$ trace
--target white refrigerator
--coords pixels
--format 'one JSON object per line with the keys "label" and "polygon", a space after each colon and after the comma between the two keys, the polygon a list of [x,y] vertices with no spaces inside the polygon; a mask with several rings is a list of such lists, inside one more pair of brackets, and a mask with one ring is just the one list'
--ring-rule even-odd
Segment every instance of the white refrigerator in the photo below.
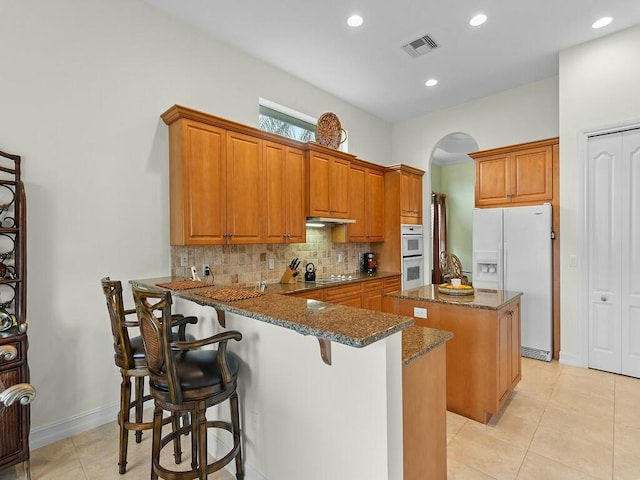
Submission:
{"label": "white refrigerator", "polygon": [[501,208],[473,209],[473,288],[503,290],[522,292],[521,303],[521,350],[522,356],[548,361],[552,359],[553,325],[552,282],[553,277],[552,264],[552,210],[550,204],[535,206]]}

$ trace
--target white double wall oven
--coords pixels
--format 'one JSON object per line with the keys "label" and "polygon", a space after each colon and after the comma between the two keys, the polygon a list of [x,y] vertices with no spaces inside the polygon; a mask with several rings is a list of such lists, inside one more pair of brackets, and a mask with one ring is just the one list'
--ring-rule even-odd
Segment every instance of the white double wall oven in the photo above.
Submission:
{"label": "white double wall oven", "polygon": [[402,289],[406,290],[423,286],[425,277],[424,272],[424,238],[422,225],[402,224],[401,229],[402,274]]}

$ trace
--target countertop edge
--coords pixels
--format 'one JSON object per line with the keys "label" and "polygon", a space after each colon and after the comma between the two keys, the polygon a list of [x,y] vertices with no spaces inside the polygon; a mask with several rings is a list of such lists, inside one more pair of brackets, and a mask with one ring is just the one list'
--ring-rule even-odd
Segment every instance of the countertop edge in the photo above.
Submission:
{"label": "countertop edge", "polygon": [[[413,318],[400,315],[381,312],[371,312],[376,314],[396,317],[399,320],[387,328],[375,331],[363,337],[356,337],[318,328],[282,318],[276,317],[246,308],[246,303],[250,300],[241,300],[233,303],[228,303],[197,295],[198,291],[210,288],[206,286],[187,290],[171,290],[172,295],[202,306],[207,306],[222,311],[240,315],[291,330],[306,336],[313,336],[321,340],[326,340],[357,348],[361,348],[376,342],[412,326],[415,322]],[[151,288],[168,290],[156,284],[160,283],[168,283],[178,279],[170,277],[138,279],[129,280],[130,284]],[[292,301],[307,302],[307,300],[280,293],[265,293],[265,295],[275,295],[288,298]],[[325,303],[335,308],[356,310],[363,310],[330,303]],[[218,286],[222,289],[227,286]],[[405,321],[399,321],[400,317]]]}
{"label": "countertop edge", "polygon": [[434,349],[452,339],[454,336],[453,332],[415,325],[406,329],[402,333],[403,353],[402,366],[405,367],[409,365]]}

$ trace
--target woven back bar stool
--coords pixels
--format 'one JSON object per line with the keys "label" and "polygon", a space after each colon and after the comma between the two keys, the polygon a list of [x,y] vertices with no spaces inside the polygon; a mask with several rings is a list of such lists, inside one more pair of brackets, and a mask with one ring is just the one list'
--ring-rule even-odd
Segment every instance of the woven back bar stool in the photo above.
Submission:
{"label": "woven back bar stool", "polygon": [[[110,319],[113,338],[114,356],[115,364],[120,370],[122,378],[120,392],[120,407],[118,415],[119,433],[119,473],[124,474],[126,470],[129,431],[135,431],[136,444],[141,442],[143,431],[152,429],[153,422],[143,422],[143,408],[146,401],[152,400],[151,395],[144,395],[144,378],[149,376],[143,344],[140,336],[129,336],[129,329],[138,327],[138,323],[135,309],[125,309],[123,299],[121,282],[106,277],[101,280],[103,292],[105,297]],[[185,317],[181,315],[172,315],[172,324],[178,327],[178,332],[173,335],[180,339],[186,339],[186,324],[197,324],[197,317]],[[179,430],[179,418],[171,416],[163,420],[165,423],[172,422],[174,430]],[[177,440],[174,444],[174,454],[177,464],[181,461],[180,444]],[[132,400],[131,378],[135,378],[135,392]],[[132,409],[135,409],[135,421],[130,418]],[[125,317],[133,315],[129,320]]]}
{"label": "woven back bar stool", "polygon": [[[240,360],[234,353],[227,350],[227,344],[229,340],[241,341],[241,332],[229,331],[196,341],[175,341],[171,338],[170,317],[172,299],[170,292],[134,286],[133,291],[150,378],[149,385],[155,404],[153,424],[152,459],[152,480],[159,478],[174,480],[206,479],[208,475],[221,469],[235,459],[236,479],[244,479],[244,469],[242,458],[237,382]],[[191,470],[183,471],[170,470],[161,465],[160,459],[162,447],[179,437],[182,431],[174,431],[162,436],[162,411],[169,411],[176,415],[190,414],[191,422]],[[217,428],[230,432],[233,446],[224,456],[208,464],[207,456],[207,432],[208,428]],[[207,420],[206,414],[207,408],[221,403],[229,400],[231,421]],[[215,345],[217,349],[201,349],[208,345]]]}

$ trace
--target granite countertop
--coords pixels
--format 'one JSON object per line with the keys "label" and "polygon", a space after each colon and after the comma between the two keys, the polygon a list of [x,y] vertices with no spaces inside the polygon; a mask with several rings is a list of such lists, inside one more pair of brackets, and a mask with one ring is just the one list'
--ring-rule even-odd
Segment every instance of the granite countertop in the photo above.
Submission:
{"label": "granite countertop", "polygon": [[[219,310],[237,314],[293,330],[304,335],[312,335],[322,340],[332,341],[355,347],[363,347],[414,325],[413,318],[300,298],[271,292],[277,290],[270,284],[262,296],[254,298],[227,302],[212,299],[198,294],[204,290],[230,288],[230,286],[215,286],[184,290],[172,291],[172,295],[206,306],[210,306]],[[166,277],[131,281],[130,283],[155,287],[160,283],[166,283],[184,279]]]}
{"label": "granite countertop", "polygon": [[406,366],[443,343],[454,337],[452,332],[414,325],[402,331],[402,356],[403,366]]}
{"label": "granite countertop", "polygon": [[463,307],[498,310],[508,303],[516,299],[522,295],[522,292],[480,289],[475,289],[474,295],[464,296],[460,296],[441,294],[438,290],[437,285],[432,284],[396,293],[389,294],[389,296],[396,298],[454,305],[458,305]]}
{"label": "granite countertop", "polygon": [[[351,280],[339,281],[328,283],[322,283],[306,282],[302,279],[293,284],[281,284],[279,283],[267,284],[266,292],[271,293],[285,294],[298,293],[307,290],[313,290],[321,288],[326,288],[344,286],[355,283],[395,277],[399,277],[402,273],[394,272],[377,272],[373,274],[357,273],[346,274],[351,277]],[[318,278],[327,278],[318,276]]]}

